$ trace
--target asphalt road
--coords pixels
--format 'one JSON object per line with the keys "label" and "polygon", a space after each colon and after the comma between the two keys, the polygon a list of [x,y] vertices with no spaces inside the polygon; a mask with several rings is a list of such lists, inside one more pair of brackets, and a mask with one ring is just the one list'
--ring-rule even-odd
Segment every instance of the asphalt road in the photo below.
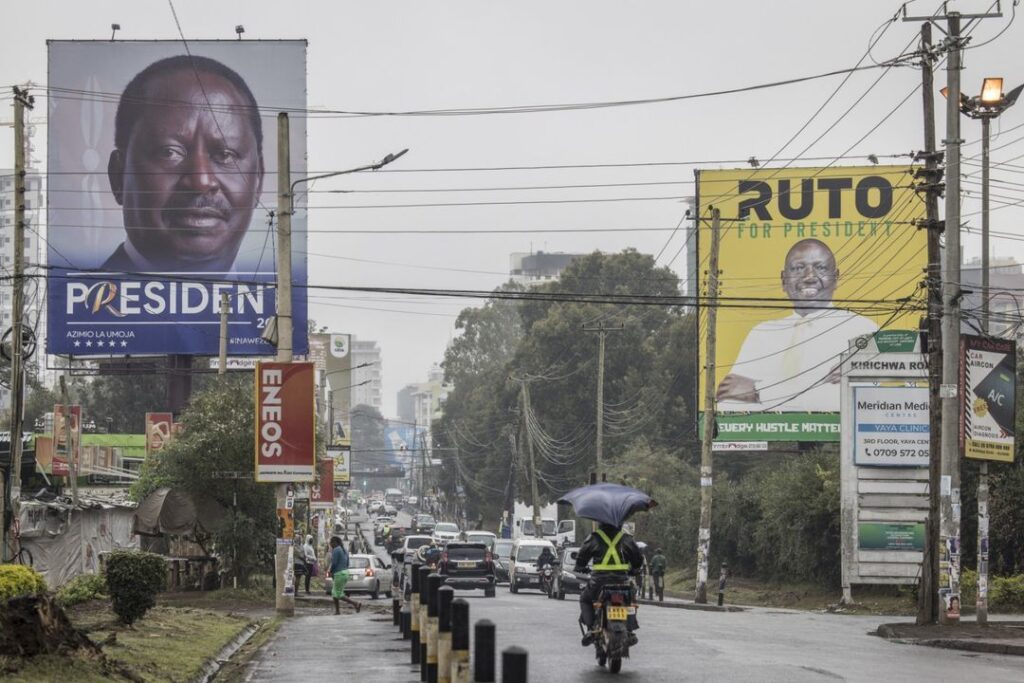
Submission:
{"label": "asphalt road", "polygon": [[[639,642],[617,679],[627,681],[759,681],[842,681],[893,682],[950,681],[1019,682],[1024,679],[1024,660],[1010,656],[984,655],[895,643],[867,634],[880,624],[893,618],[825,614],[773,609],[750,609],[744,612],[724,613],[646,606],[640,608]],[[612,675],[597,666],[592,648],[582,648],[579,643],[577,596],[568,596],[565,601],[552,600],[534,590],[522,590],[515,596],[501,585],[495,598],[484,598],[482,591],[457,591],[457,596],[469,600],[472,622],[486,618],[497,624],[498,666],[502,649],[514,645],[528,649],[530,681],[608,681]]]}

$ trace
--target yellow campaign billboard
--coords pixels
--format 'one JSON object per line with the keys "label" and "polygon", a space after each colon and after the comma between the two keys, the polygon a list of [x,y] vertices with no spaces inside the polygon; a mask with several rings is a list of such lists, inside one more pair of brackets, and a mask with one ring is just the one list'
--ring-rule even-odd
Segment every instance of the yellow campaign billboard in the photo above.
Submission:
{"label": "yellow campaign billboard", "polygon": [[[714,170],[697,172],[699,220],[696,278],[701,297],[707,297],[712,207],[720,210],[719,291],[715,368],[715,394],[719,416],[719,441],[834,441],[839,439],[839,362],[851,339],[883,329],[917,329],[925,298],[920,288],[926,265],[926,232],[915,224],[924,216],[924,199],[915,192],[911,166],[877,166],[855,167]],[[706,312],[702,309],[699,367],[704,368],[706,357]],[[698,406],[703,410],[704,376],[702,371]]]}

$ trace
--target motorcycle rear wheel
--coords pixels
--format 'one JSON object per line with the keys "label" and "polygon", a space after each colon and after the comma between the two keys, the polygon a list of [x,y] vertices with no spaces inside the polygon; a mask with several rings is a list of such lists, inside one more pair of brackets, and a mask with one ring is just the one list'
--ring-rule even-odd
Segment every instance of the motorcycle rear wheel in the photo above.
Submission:
{"label": "motorcycle rear wheel", "polygon": [[610,659],[609,668],[610,673],[619,673],[621,669],[622,665],[622,658],[617,657]]}

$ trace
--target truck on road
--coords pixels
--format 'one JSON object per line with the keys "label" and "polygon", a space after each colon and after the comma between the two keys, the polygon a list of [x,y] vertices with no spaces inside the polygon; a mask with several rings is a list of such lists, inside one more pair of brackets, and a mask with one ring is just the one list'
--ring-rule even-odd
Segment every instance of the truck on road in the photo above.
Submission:
{"label": "truck on road", "polygon": [[[576,543],[576,521],[572,519],[559,520],[558,504],[551,503],[539,507],[541,537],[557,546]],[[516,539],[526,537],[537,537],[533,516],[533,506],[520,501],[515,501],[513,511],[512,538]]]}

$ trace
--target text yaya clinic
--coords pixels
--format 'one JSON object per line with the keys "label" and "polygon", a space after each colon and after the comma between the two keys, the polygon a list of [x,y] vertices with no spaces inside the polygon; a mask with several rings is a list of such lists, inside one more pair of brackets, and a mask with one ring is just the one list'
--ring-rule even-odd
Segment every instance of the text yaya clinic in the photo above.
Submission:
{"label": "text yaya clinic", "polygon": [[219,315],[221,293],[228,293],[232,313],[243,314],[249,313],[260,315],[273,304],[273,296],[266,293],[268,286],[242,284],[151,281],[103,281],[94,283],[72,282],[66,283],[66,312],[68,316],[83,312],[97,314],[108,313],[118,317],[134,315]]}

